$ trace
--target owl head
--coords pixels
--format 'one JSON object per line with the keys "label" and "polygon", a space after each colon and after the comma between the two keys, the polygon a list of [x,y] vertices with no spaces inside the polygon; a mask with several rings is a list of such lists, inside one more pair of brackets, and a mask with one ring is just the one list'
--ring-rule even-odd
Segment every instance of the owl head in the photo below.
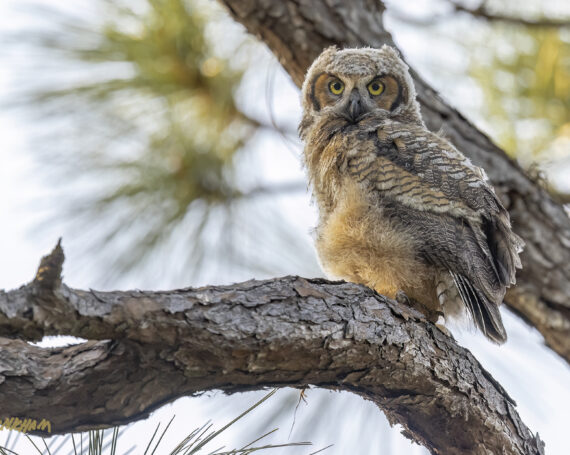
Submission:
{"label": "owl head", "polygon": [[363,120],[372,118],[380,120],[389,119],[402,122],[423,124],[420,114],[413,82],[407,66],[392,47],[385,45],[379,49],[369,48],[339,49],[332,47],[325,49],[309,68],[302,87],[303,119],[300,126],[301,134],[317,120],[334,119],[336,124],[344,122],[348,124],[357,124]]}

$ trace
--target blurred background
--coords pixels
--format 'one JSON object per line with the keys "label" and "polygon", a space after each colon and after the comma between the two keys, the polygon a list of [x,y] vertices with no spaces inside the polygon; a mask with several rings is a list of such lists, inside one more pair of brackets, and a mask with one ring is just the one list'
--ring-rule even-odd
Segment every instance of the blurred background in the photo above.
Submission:
{"label": "blurred background", "polygon": [[[299,92],[267,48],[237,24],[212,0],[45,0],[41,1],[1,0],[0,11],[0,288],[13,289],[32,279],[41,256],[51,250],[61,235],[66,255],[64,278],[71,287],[105,289],[158,289],[228,283],[286,275],[323,276],[312,245],[311,230],[316,221],[300,159],[302,147],[295,131],[300,117]],[[459,3],[449,0],[387,1],[386,25],[409,63],[454,106],[491,137],[536,178],[541,179],[558,201],[570,202],[570,4],[565,0],[493,0]],[[350,394],[309,389],[299,405],[299,391],[283,389],[214,445],[240,446],[274,427],[280,428],[270,442],[313,441],[313,447],[275,449],[272,453],[307,454],[334,443],[327,454],[427,454],[400,435],[374,405]],[[542,337],[507,311],[503,311],[509,342],[498,349],[476,334],[452,328],[461,345],[467,346],[517,402],[523,421],[545,441],[548,454],[568,454],[566,429],[570,418],[570,367],[542,344]],[[188,432],[211,418],[218,428],[259,399],[265,392],[227,396],[215,392],[165,405],[148,420],[130,425],[119,440],[120,451],[148,441],[156,424],[177,414],[161,453],[168,453]],[[0,431],[0,444],[31,454],[29,442],[9,434]],[[49,339],[45,346],[73,340]]]}

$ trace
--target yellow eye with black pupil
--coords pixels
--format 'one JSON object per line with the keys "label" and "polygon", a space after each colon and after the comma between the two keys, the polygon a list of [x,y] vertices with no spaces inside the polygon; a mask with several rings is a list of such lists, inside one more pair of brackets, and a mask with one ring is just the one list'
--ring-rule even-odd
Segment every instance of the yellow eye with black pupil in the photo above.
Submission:
{"label": "yellow eye with black pupil", "polygon": [[344,88],[344,84],[340,81],[339,80],[335,80],[330,83],[329,86],[330,91],[335,95],[339,95],[343,92]]}
{"label": "yellow eye with black pupil", "polygon": [[368,86],[368,90],[371,95],[375,96],[379,95],[383,92],[384,88],[383,84],[381,82],[377,81],[372,81]]}

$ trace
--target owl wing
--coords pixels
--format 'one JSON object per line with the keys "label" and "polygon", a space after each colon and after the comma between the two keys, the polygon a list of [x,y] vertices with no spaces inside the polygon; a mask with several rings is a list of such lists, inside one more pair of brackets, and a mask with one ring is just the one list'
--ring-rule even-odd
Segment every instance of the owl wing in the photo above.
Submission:
{"label": "owl wing", "polygon": [[370,132],[368,137],[374,144],[374,153],[360,153],[348,154],[348,171],[357,181],[365,182],[377,191],[379,203],[386,214],[421,239],[420,252],[427,262],[446,269],[451,273],[462,299],[479,328],[490,338],[500,343],[507,338],[497,309],[504,296],[505,288],[515,282],[515,269],[521,265],[518,254],[523,242],[511,231],[508,214],[485,179],[484,172],[456,150],[449,142],[419,126],[389,122],[381,128]]}

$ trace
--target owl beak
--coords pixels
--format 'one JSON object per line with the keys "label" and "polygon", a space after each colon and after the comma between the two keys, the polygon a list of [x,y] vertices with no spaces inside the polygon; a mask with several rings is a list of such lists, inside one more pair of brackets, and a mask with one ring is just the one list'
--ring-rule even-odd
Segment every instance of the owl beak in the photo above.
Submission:
{"label": "owl beak", "polygon": [[365,111],[360,95],[357,89],[353,89],[350,95],[348,103],[348,111],[350,119],[354,122],[357,122],[361,116]]}

